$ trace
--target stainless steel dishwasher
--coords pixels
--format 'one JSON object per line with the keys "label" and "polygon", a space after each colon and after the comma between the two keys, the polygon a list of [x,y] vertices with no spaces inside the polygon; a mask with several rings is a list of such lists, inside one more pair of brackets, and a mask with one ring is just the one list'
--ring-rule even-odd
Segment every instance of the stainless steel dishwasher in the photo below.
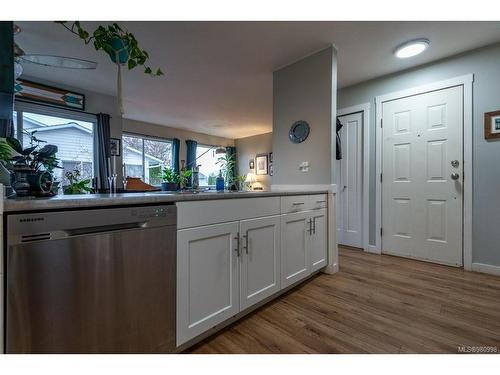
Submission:
{"label": "stainless steel dishwasher", "polygon": [[8,215],[7,220],[6,353],[139,353],[172,352],[175,348],[176,254],[176,205],[164,205]]}

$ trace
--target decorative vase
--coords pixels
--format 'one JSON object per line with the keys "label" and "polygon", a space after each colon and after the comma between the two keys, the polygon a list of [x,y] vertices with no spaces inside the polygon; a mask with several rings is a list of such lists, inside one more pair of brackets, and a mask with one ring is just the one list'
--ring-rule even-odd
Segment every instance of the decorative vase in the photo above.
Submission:
{"label": "decorative vase", "polygon": [[52,175],[46,171],[36,171],[28,174],[28,181],[30,185],[30,189],[33,194],[37,196],[47,196],[52,195],[52,191],[53,179]]}
{"label": "decorative vase", "polygon": [[14,172],[14,183],[13,187],[16,192],[17,196],[28,196],[30,193],[30,184],[28,180],[29,176],[33,171],[29,166],[23,163],[16,163],[13,168]]}

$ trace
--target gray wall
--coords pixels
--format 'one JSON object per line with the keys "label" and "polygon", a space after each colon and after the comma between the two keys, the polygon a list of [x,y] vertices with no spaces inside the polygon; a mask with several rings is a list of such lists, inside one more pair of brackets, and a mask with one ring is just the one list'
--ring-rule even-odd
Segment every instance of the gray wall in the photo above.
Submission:
{"label": "gray wall", "polygon": [[[273,133],[266,133],[264,134],[242,138],[235,140],[235,145],[237,149],[237,153],[238,173],[241,175],[245,175],[250,172],[249,163],[250,159],[255,161],[255,155],[260,154],[268,153],[272,152],[272,139]],[[270,190],[272,177],[268,175],[260,175],[256,176],[258,183],[254,184],[254,186],[260,186],[265,190]],[[255,174],[255,169],[251,171]]]}
{"label": "gray wall", "polygon": [[484,140],[483,121],[484,112],[500,110],[500,44],[480,49],[401,73],[383,77],[339,90],[338,95],[338,108],[343,108],[354,105],[370,102],[372,105],[370,125],[370,242],[374,244],[375,232],[375,135],[375,119],[374,100],[376,96],[470,73],[474,73],[473,94],[473,262],[483,263],[493,265],[500,265],[500,231],[497,226],[500,221],[500,169],[498,165],[500,158],[500,142]]}
{"label": "gray wall", "polygon": [[[331,150],[332,122],[332,112],[335,113],[336,69],[335,48],[330,47],[274,72],[273,99],[273,132],[274,168],[273,185],[287,185],[330,184],[332,180]],[[310,124],[311,130],[308,139],[302,143],[298,144],[291,143],[287,135],[291,125],[298,120],[305,120]],[[308,161],[310,165],[308,173],[299,171],[299,165],[304,161]]]}

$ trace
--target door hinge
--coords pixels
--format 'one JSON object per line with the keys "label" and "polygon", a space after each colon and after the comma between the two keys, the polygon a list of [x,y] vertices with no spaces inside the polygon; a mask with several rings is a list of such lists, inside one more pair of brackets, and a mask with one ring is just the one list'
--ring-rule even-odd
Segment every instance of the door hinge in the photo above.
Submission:
{"label": "door hinge", "polygon": [[381,117],[380,124],[381,129],[383,126],[383,120]]}
{"label": "door hinge", "polygon": [[383,234],[383,228],[380,228],[380,235],[382,238]]}
{"label": "door hinge", "polygon": [[380,177],[380,182],[381,184],[383,180],[383,176],[381,172]]}

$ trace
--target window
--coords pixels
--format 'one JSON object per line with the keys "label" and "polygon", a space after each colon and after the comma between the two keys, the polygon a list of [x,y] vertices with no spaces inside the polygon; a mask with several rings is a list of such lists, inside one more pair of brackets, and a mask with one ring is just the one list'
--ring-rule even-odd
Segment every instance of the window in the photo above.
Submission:
{"label": "window", "polygon": [[159,185],[162,181],[161,177],[162,171],[165,167],[172,168],[172,142],[167,140],[145,137],[137,135],[127,134],[122,136],[123,144],[123,161],[125,165],[125,172],[128,177],[139,177],[145,182],[151,185]]}
{"label": "window", "polygon": [[94,122],[91,121],[92,115],[87,115],[90,121],[85,121],[81,120],[79,114],[75,114],[75,118],[72,117],[70,112],[66,111],[59,112],[55,109],[41,109],[37,111],[38,106],[32,108],[28,106],[22,106],[21,110],[18,107],[14,113],[15,135],[25,148],[30,146],[30,133],[35,135],[39,139],[43,141],[42,148],[45,143],[55,145],[59,148],[56,156],[59,160],[59,165],[63,169],[54,169],[54,176],[58,181],[62,181],[62,186],[66,185],[68,182],[65,176],[66,172],[78,169],[83,179],[90,179],[94,177]]}
{"label": "window", "polygon": [[217,164],[219,157],[215,152],[216,146],[198,145],[196,150],[197,158],[196,164],[200,166],[199,169],[199,185],[207,187],[215,187],[216,183],[216,177],[218,176],[220,168],[220,164]]}

